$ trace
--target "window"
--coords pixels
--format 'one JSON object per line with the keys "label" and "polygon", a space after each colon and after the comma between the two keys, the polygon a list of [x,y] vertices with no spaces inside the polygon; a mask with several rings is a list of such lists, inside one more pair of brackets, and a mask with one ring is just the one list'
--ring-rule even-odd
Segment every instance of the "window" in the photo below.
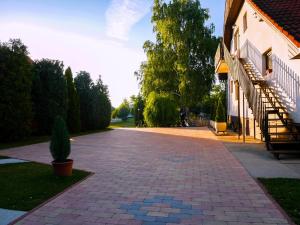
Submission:
{"label": "window", "polygon": [[246,31],[248,27],[247,20],[247,12],[246,12],[243,17],[243,31],[245,32]]}
{"label": "window", "polygon": [[273,68],[272,57],[272,49],[269,49],[269,50],[265,52],[264,57],[265,63],[265,67],[266,75],[270,73],[272,73]]}
{"label": "window", "polygon": [[239,100],[239,85],[237,81],[235,83],[235,100]]}
{"label": "window", "polygon": [[234,35],[234,51],[237,51],[239,47],[239,30],[237,30]]}

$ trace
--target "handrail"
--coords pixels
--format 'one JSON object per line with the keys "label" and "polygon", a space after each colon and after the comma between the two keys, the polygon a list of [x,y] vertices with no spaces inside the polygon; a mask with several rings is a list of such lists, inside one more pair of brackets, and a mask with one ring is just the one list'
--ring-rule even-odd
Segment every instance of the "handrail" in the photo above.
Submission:
{"label": "handrail", "polygon": [[[285,93],[291,102],[291,103],[295,105],[297,101],[297,99],[300,95],[300,76],[296,73],[285,63],[276,55],[272,53],[273,71],[272,75],[271,80],[275,82],[275,86],[271,85],[278,92],[281,90]],[[264,74],[263,67],[263,54],[247,39],[241,50],[241,57],[250,59],[262,76]]]}
{"label": "handrail", "polygon": [[297,101],[297,97],[299,97],[300,95],[300,76],[297,74],[291,69],[278,57],[274,54],[273,55],[273,70],[272,79],[275,83],[277,87],[280,87],[288,97],[294,105],[295,105]]}
{"label": "handrail", "polygon": [[246,98],[249,104],[249,106],[253,113],[254,117],[259,124],[265,137],[269,134],[264,134],[264,126],[265,112],[266,110],[264,106],[263,108],[262,95],[263,93],[255,87],[250,78],[247,74],[243,66],[238,58],[231,55],[225,44],[223,44],[224,53],[224,57],[230,71],[230,75],[234,78],[233,79],[238,81],[242,88]]}

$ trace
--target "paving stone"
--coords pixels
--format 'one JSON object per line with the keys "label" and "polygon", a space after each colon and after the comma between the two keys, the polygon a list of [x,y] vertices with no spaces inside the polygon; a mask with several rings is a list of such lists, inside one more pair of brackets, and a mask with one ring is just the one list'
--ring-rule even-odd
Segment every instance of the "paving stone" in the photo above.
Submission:
{"label": "paving stone", "polygon": [[[16,224],[44,225],[48,223],[59,223],[55,218],[62,219],[64,225],[72,224],[91,225],[102,224],[115,225],[119,224],[134,225],[172,225],[176,224],[193,225],[231,225],[288,224],[287,220],[238,161],[214,135],[207,128],[148,128],[146,129],[121,129],[78,137],[72,141],[72,152],[70,157],[74,159],[74,167],[93,172],[92,176],[25,217]],[[49,143],[44,143],[11,149],[1,151],[2,155],[45,163],[50,163]]]}

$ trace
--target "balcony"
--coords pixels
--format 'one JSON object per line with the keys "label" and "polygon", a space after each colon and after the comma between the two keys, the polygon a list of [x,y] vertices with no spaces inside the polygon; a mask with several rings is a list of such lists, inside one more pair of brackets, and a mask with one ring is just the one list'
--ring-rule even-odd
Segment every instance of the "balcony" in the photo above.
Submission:
{"label": "balcony", "polygon": [[220,75],[229,73],[229,68],[224,58],[224,51],[222,41],[219,45],[215,55],[215,73],[219,74]]}

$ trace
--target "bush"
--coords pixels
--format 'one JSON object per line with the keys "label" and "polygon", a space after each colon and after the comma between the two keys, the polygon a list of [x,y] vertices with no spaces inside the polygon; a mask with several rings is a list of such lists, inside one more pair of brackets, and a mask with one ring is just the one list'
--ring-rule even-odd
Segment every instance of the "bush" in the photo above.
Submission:
{"label": "bush", "polygon": [[168,127],[174,125],[176,125],[179,120],[179,113],[177,105],[173,97],[167,94],[158,94],[154,92],[151,92],[148,97],[146,103],[144,111],[144,118],[147,125],[151,127]]}
{"label": "bush", "polygon": [[61,116],[56,116],[53,128],[51,141],[50,146],[50,151],[54,161],[59,162],[65,162],[70,153],[70,144],[69,135],[65,122]]}
{"label": "bush", "polygon": [[226,122],[226,116],[225,109],[223,101],[223,99],[221,96],[218,101],[217,109],[216,112],[215,121],[218,122]]}

